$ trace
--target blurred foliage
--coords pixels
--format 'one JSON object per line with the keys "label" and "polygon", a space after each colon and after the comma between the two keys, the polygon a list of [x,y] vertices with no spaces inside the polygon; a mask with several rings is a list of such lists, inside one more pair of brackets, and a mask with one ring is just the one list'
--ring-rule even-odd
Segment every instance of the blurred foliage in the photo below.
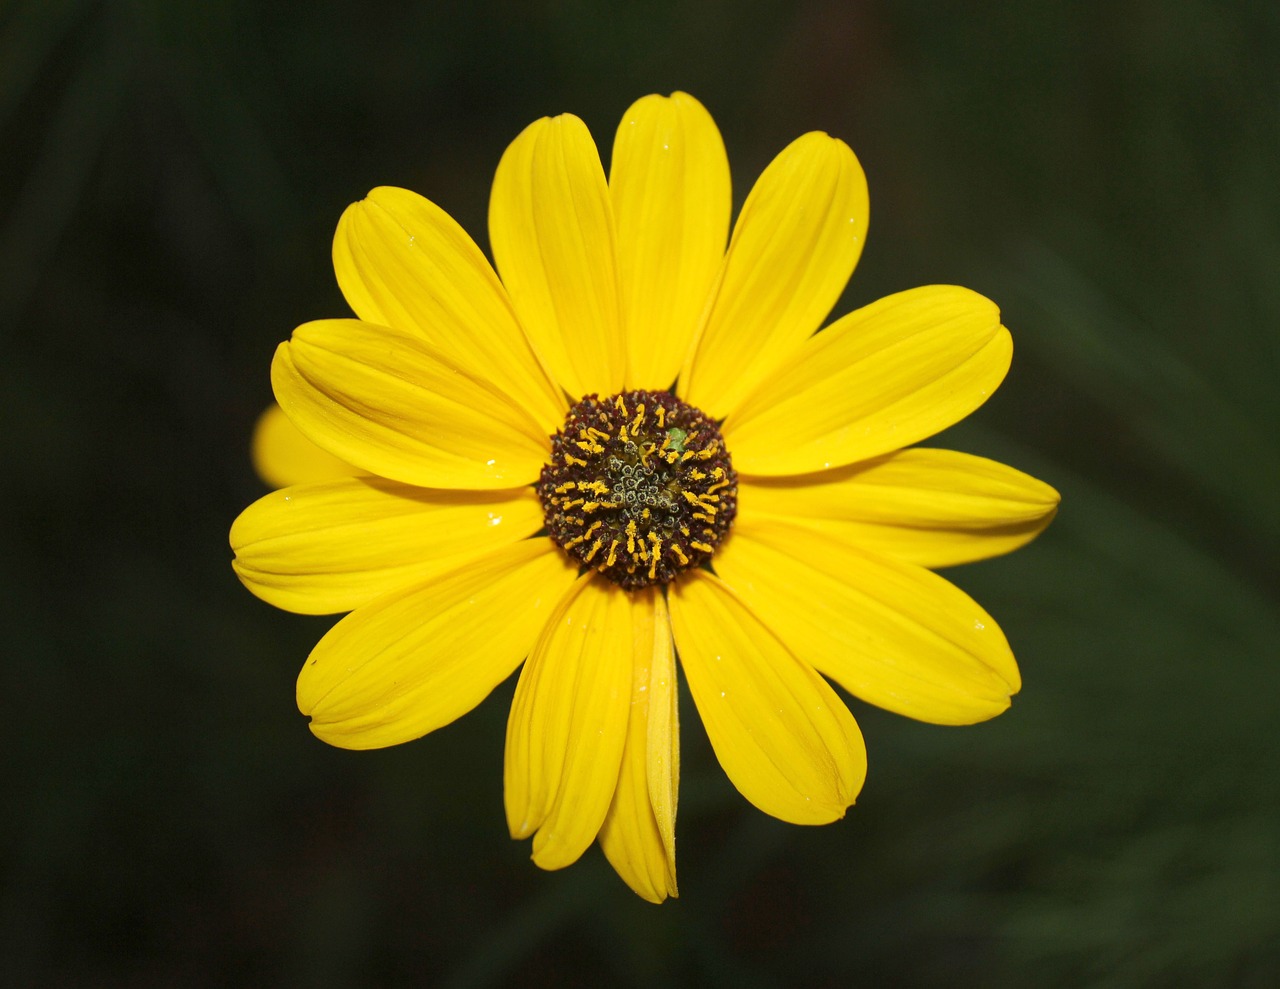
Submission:
{"label": "blurred foliage", "polygon": [[[0,403],[3,474],[6,695],[0,974],[6,984],[602,985],[1274,985],[1280,982],[1280,665],[1280,514],[1280,201],[1274,167],[1280,159],[1280,7],[1195,0],[966,6],[926,2],[493,0],[473,4],[311,3],[7,0],[0,8]],[[488,178],[505,144],[536,115],[570,109],[588,120],[606,152],[617,116],[641,93],[694,91],[723,126],[740,197],[776,149],[807,128],[847,139],[867,168],[874,207],[870,244],[841,309],[926,281],[966,283],[1000,302],[1019,348],[1009,382],[980,413],[941,442],[996,456],[1052,481],[1065,496],[1059,520],[1027,551],[949,574],[1001,620],[1025,669],[1024,693],[998,721],[965,730],[920,725],[854,704],[869,742],[872,772],[859,804],[840,825],[787,828],[749,809],[721,777],[686,696],[680,900],[655,909],[632,897],[593,851],[567,873],[541,874],[504,832],[499,789],[507,684],[469,718],[418,743],[379,753],[345,754],[315,742],[292,707],[292,676],[327,621],[278,614],[241,591],[227,567],[226,526],[260,490],[248,469],[246,436],[268,393],[271,348],[299,321],[345,311],[328,266],[328,239],[340,210],[374,184],[404,184],[437,199],[483,241]]]}

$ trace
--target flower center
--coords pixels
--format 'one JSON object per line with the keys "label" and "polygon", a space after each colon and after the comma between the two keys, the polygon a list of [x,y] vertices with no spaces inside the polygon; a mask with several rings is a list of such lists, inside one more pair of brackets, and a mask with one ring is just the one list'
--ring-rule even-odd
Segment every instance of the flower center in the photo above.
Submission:
{"label": "flower center", "polygon": [[563,427],[551,437],[552,459],[543,467],[537,487],[550,537],[574,559],[596,570],[626,589],[667,583],[682,571],[705,562],[729,530],[736,513],[737,477],[716,422],[667,392],[627,391],[604,399],[590,394],[569,410]]}

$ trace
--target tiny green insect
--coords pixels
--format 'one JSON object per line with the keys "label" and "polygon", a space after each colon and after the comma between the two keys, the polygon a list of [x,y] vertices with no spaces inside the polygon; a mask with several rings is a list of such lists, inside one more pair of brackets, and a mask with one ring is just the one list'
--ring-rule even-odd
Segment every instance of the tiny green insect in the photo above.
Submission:
{"label": "tiny green insect", "polygon": [[669,441],[669,448],[675,452],[680,453],[684,451],[684,443],[687,436],[687,432],[677,427],[673,427],[667,431],[667,437]]}

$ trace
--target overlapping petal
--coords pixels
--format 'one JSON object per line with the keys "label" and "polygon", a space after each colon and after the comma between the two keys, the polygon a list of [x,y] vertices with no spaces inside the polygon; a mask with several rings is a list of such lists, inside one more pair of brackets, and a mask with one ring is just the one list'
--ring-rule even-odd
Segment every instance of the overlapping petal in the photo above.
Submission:
{"label": "overlapping petal", "polygon": [[588,393],[609,394],[620,390],[624,381],[626,353],[618,293],[614,222],[608,187],[594,141],[581,119],[568,114],[536,121],[524,130],[506,150],[495,174],[489,213],[490,238],[498,271],[534,348],[560,384],[575,400]]}
{"label": "overlapping petal", "polygon": [[637,894],[655,904],[677,894],[675,863],[675,822],[679,781],[679,740],[675,659],[666,601],[656,588],[651,587],[631,594],[634,650],[631,701],[627,734],[616,792],[599,834],[602,850],[617,872]]}
{"label": "overlapping petal", "polygon": [[326,742],[343,748],[370,749],[397,744],[423,735],[464,715],[511,673],[530,651],[550,612],[572,584],[576,572],[547,538],[523,540],[417,587],[383,597],[351,613],[322,637],[305,664],[296,685],[299,710],[311,717],[311,730]]}
{"label": "overlapping petal", "polygon": [[815,131],[796,139],[773,160],[753,187],[735,225],[717,295],[678,387],[682,398],[719,419],[732,414],[744,398],[821,325],[845,287],[863,247],[869,214],[866,179],[854,154],[843,142]]}
{"label": "overlapping petal", "polygon": [[951,450],[914,448],[822,473],[773,478],[740,478],[738,494],[739,515],[749,519],[769,517],[820,529],[847,544],[933,569],[985,559],[1012,551],[1036,537],[1055,516],[1059,494],[1047,484],[1001,463]]}
{"label": "overlapping petal", "polygon": [[358,469],[327,452],[302,435],[277,404],[273,403],[260,416],[255,426],[251,442],[251,458],[256,473],[269,487],[278,488],[294,484],[313,483],[347,477],[360,473]]}
{"label": "overlapping petal", "polygon": [[559,425],[565,409],[564,396],[542,368],[511,307],[506,292],[483,253],[447,212],[418,194],[391,186],[373,189],[365,200],[352,204],[342,216],[335,235],[333,253],[336,277],[351,307],[362,321],[419,332],[448,362],[472,377],[489,379],[530,413],[547,435]]}
{"label": "overlapping petal", "polygon": [[892,295],[852,312],[809,340],[758,387],[724,426],[725,438],[733,452],[735,467],[745,474],[780,475],[817,471],[865,460],[913,444],[955,423],[981,405],[1002,381],[1012,358],[1010,333],[1000,325],[998,307],[975,292],[952,286],[928,286]]}
{"label": "overlapping petal", "polygon": [[278,402],[305,436],[331,453],[370,473],[424,487],[494,489],[530,483],[537,477],[548,450],[548,438],[532,417],[487,382],[470,376],[415,332],[347,320],[325,320],[302,325],[276,352],[271,378]]}
{"label": "overlapping petal", "polygon": [[548,620],[520,676],[508,723],[504,772],[506,810],[511,834],[519,839],[534,833],[533,860],[541,867],[552,870],[573,864],[597,836],[615,793],[627,733],[633,671],[634,639],[631,602],[616,586],[589,572],[562,598]]}
{"label": "overlapping petal", "polygon": [[866,750],[854,719],[832,688],[809,665],[797,658],[729,587],[706,571],[694,570],[670,586],[669,597],[674,638],[689,687],[717,757],[733,784],[753,805],[782,820],[800,824],[821,824],[841,818],[860,790],[866,774]]}
{"label": "overlapping petal", "polygon": [[707,110],[689,94],[678,92],[669,97],[648,95],[631,106],[621,121],[614,144],[609,182],[617,232],[617,257],[628,354],[627,388],[665,389],[675,381],[716,282],[724,256],[731,210],[731,190],[728,160],[718,129]]}
{"label": "overlapping petal", "polygon": [[286,610],[309,614],[325,614],[353,610],[386,593],[423,583],[426,579],[471,562],[537,531],[543,523],[541,505],[531,487],[491,492],[455,491],[414,487],[372,476],[290,487],[270,493],[246,509],[231,527],[230,542],[236,556],[233,566],[243,582],[257,597]]}
{"label": "overlapping petal", "polygon": [[863,700],[907,716],[939,724],[967,724],[991,718],[1006,709],[1020,686],[1018,668],[999,626],[977,603],[943,578],[923,568],[875,556],[840,538],[840,532],[744,517],[715,558],[716,570],[768,628],[801,658]]}

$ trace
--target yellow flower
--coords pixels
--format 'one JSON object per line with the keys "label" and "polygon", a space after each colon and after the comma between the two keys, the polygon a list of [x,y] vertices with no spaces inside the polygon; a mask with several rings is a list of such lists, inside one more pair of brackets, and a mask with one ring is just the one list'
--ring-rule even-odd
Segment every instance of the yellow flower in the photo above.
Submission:
{"label": "yellow flower", "polygon": [[962,419],[997,387],[1009,366],[1012,344],[994,303],[964,288],[931,285],[884,298],[817,331],[844,288],[862,248],[869,213],[865,177],[848,146],[822,133],[805,134],[782,151],[756,182],[731,232],[729,170],[719,131],[700,103],[680,93],[640,99],[618,128],[607,179],[586,125],[570,114],[536,121],[515,139],[496,169],[488,222],[497,275],[477,246],[441,208],[404,189],[378,188],[343,214],[332,250],[339,286],[359,319],[306,323],[278,348],[271,373],[276,397],[297,432],[273,411],[258,430],[257,464],[271,482],[306,481],[265,496],[241,514],[230,532],[237,574],[259,598],[298,613],[350,612],[315,647],[298,678],[297,703],[320,739],[350,749],[376,748],[415,739],[464,715],[524,661],[507,727],[504,794],[512,836],[533,838],[533,861],[549,870],[572,864],[595,839],[630,888],[655,903],[676,892],[674,837],[679,769],[676,656],[721,766],[750,803],[784,821],[816,825],[841,818],[864,783],[866,752],[854,719],[825,676],[863,700],[926,722],[966,725],[1001,713],[1021,680],[1000,628],[972,599],[929,569],[1006,553],[1032,539],[1051,519],[1059,497],[1050,487],[1008,467],[959,452],[905,448]]}

